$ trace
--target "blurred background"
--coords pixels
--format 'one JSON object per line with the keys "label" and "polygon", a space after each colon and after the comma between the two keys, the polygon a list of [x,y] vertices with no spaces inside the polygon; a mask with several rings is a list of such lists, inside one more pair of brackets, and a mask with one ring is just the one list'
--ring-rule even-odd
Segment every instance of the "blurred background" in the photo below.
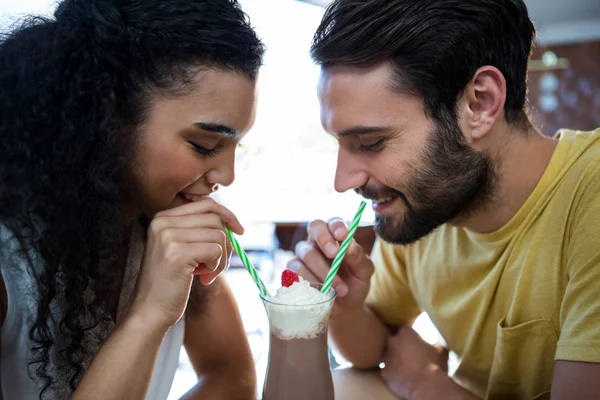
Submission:
{"label": "blurred background", "polygon": [[[296,243],[304,238],[306,223],[315,218],[328,219],[338,215],[349,220],[354,215],[360,199],[353,193],[338,194],[333,189],[336,155],[336,142],[325,134],[320,125],[318,103],[315,92],[318,69],[312,62],[308,53],[312,38],[329,0],[239,0],[268,48],[259,79],[259,99],[256,123],[245,139],[238,156],[236,183],[220,192],[220,200],[235,212],[247,228],[247,233],[240,240],[267,284],[275,284]],[[538,30],[537,46],[530,63],[528,106],[536,124],[546,135],[552,135],[560,128],[590,130],[600,126],[600,0],[525,0]],[[225,275],[237,298],[256,362],[259,388],[264,378],[268,348],[268,331],[267,320],[255,287],[238,259],[234,259],[232,267]],[[4,30],[24,14],[51,14],[56,5],[53,0],[0,0],[0,23]],[[169,399],[177,399],[197,382],[185,351],[181,351],[179,368]],[[367,249],[371,248],[374,237],[371,227],[374,215],[368,206],[356,238]],[[415,322],[415,327],[427,341],[435,342],[441,339],[424,314]],[[334,352],[332,359],[333,367],[346,362]]]}

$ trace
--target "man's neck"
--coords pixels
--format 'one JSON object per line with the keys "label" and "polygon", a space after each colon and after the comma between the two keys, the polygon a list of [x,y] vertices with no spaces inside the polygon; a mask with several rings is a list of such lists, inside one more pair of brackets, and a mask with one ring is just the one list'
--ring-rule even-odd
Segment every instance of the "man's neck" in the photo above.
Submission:
{"label": "man's neck", "polygon": [[515,131],[494,132],[495,137],[489,137],[490,142],[496,142],[494,146],[490,146],[491,153],[495,161],[497,177],[492,198],[480,209],[466,219],[457,224],[475,232],[486,233],[496,231],[506,224],[519,210],[533,191],[540,180],[550,161],[558,140],[545,137],[531,125],[527,133]]}

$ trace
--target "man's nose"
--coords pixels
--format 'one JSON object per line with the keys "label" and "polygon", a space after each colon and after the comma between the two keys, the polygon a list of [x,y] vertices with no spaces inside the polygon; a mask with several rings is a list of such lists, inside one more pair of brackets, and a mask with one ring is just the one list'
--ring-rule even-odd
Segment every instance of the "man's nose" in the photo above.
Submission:
{"label": "man's nose", "polygon": [[359,160],[344,151],[341,148],[338,152],[338,157],[334,185],[335,190],[339,192],[344,192],[353,189],[359,188],[365,185],[368,180],[368,173],[363,169]]}

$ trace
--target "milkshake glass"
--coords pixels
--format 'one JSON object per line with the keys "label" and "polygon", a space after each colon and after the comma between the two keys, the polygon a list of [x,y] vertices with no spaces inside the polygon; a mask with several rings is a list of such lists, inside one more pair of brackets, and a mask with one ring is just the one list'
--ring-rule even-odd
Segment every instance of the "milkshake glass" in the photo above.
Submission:
{"label": "milkshake glass", "polygon": [[[311,283],[304,281],[301,295],[297,304],[290,304],[295,298],[280,301],[277,297],[261,296],[269,318],[270,334],[269,358],[262,400],[334,400],[334,391],[328,355],[327,334],[329,314],[335,299],[335,289],[330,289],[324,294],[320,294],[321,284]],[[315,294],[319,294],[318,299],[313,298]],[[316,293],[306,293],[305,289]]]}

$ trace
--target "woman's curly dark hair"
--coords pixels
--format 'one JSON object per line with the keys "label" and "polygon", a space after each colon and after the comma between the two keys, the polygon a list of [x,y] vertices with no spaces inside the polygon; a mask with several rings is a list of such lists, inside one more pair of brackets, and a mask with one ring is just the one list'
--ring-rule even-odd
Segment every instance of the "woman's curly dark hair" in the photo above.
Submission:
{"label": "woman's curly dark hair", "polygon": [[[113,319],[109,310],[119,292],[126,259],[133,218],[126,213],[127,172],[132,161],[136,128],[145,120],[151,96],[157,93],[174,96],[185,92],[199,68],[216,68],[238,72],[254,80],[261,64],[264,48],[236,0],[63,0],[52,18],[30,17],[22,25],[0,37],[0,212],[0,221],[18,239],[23,255],[37,255],[26,259],[35,278],[40,300],[30,333],[35,358],[30,365],[43,383],[40,398],[62,384],[69,393],[75,389],[97,348],[106,337],[87,337],[91,329]],[[61,298],[60,319],[53,321],[52,313]],[[56,368],[57,363],[68,368]]]}

